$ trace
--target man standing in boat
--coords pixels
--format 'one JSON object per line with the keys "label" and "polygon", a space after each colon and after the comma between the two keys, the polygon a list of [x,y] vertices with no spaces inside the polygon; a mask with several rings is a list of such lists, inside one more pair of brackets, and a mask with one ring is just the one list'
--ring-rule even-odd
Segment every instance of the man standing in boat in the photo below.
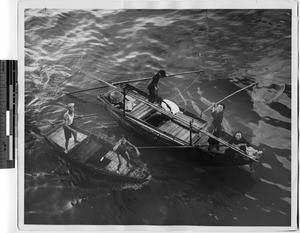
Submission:
{"label": "man standing in boat", "polygon": [[136,156],[139,157],[140,153],[136,147],[128,141],[126,135],[122,135],[121,138],[116,144],[113,149],[113,151],[115,151],[117,153],[119,162],[118,168],[118,172],[122,164],[121,160],[120,155],[125,159],[127,163],[127,167],[130,168],[130,164],[129,163],[131,159],[130,156],[130,150],[132,147],[135,151]]}
{"label": "man standing in boat", "polygon": [[64,127],[65,141],[65,153],[68,153],[68,146],[69,140],[73,134],[74,140],[74,142],[77,143],[77,131],[73,128],[74,112],[74,103],[69,103],[67,106],[68,111],[64,114]]}
{"label": "man standing in boat", "polygon": [[[211,123],[213,127],[213,135],[218,138],[221,136],[222,132],[222,128],[223,112],[225,109],[225,105],[223,104],[218,104],[218,105],[214,103],[213,106],[211,114],[213,118],[212,123]],[[208,143],[209,141],[209,149],[211,149],[214,147],[217,149],[215,150],[219,150],[219,141],[216,140],[212,138],[209,138]]]}
{"label": "man standing in boat", "polygon": [[147,88],[149,92],[148,98],[149,102],[153,103],[157,101],[158,93],[158,87],[157,89],[158,82],[160,79],[161,78],[165,78],[166,76],[166,72],[163,70],[159,70],[152,78],[150,82],[148,84]]}

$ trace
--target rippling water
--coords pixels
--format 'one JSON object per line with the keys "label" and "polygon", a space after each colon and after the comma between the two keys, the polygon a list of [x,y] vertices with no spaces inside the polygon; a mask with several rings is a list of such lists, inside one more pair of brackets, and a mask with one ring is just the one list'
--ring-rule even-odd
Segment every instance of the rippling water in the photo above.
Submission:
{"label": "rippling water", "polygon": [[[291,32],[291,12],[287,10],[155,10],[66,10],[32,9],[25,12],[25,139],[26,143],[25,160],[25,224],[170,224],[207,225],[288,226],[291,222]],[[223,169],[205,166],[198,163],[176,158],[163,151],[158,153],[144,152],[143,157],[154,178],[144,187],[121,183],[115,183],[106,179],[90,177],[71,165],[57,158],[56,154],[39,134],[49,126],[49,122],[62,118],[67,103],[72,102],[76,103],[76,112],[80,114],[97,113],[96,130],[114,129],[116,134],[123,133],[123,128],[118,128],[102,106],[97,103],[96,98],[99,91],[84,92],[71,97],[63,93],[101,85],[98,81],[82,75],[74,67],[80,68],[110,82],[151,76],[159,69],[165,69],[169,74],[202,69],[206,71],[195,81],[195,75],[178,76],[159,82],[159,92],[162,97],[171,99],[192,112],[197,113],[208,107],[209,102],[217,101],[252,82],[284,83],[286,87],[284,93],[270,104],[253,100],[250,90],[242,92],[225,101],[224,127],[229,131],[242,130],[246,138],[264,153],[259,163],[254,164],[253,172],[247,167]],[[141,145],[149,145],[128,132],[131,142]],[[88,130],[93,119],[84,119],[77,123]],[[135,85],[145,90],[145,81]]]}

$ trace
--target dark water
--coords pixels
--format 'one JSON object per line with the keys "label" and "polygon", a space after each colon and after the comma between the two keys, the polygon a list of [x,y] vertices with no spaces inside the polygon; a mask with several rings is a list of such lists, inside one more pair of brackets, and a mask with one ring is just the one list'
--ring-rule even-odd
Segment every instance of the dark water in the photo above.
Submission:
{"label": "dark water", "polygon": [[[25,224],[179,224],[216,226],[220,225],[275,226],[288,226],[291,222],[291,38],[291,12],[287,10],[211,10],[207,11],[185,10],[174,10],[64,11],[48,10],[26,10],[25,32],[26,54],[25,60],[26,142],[25,165]],[[81,75],[74,67],[80,68],[110,82],[151,76],[159,69],[165,69],[168,74],[203,69],[204,73],[195,81],[196,75],[186,75],[165,79],[159,83],[159,92],[162,97],[170,99],[194,113],[207,108],[208,101],[217,101],[237,90],[255,81],[262,83],[284,83],[286,87],[284,93],[270,104],[253,100],[250,90],[242,92],[224,101],[226,105],[224,126],[230,133],[240,129],[256,148],[264,152],[260,162],[255,164],[253,172],[247,167],[222,169],[175,157],[164,151],[145,151],[143,157],[153,176],[149,184],[144,186],[113,182],[101,177],[97,179],[60,160],[39,134],[49,126],[49,122],[62,118],[67,103],[75,102],[77,114],[98,113],[94,131],[113,129],[117,135],[123,132],[122,127],[116,127],[114,122],[102,106],[98,104],[96,98],[99,91],[84,92],[72,97],[62,93],[101,85],[98,81]],[[131,142],[141,145],[149,144],[128,131]],[[79,126],[89,129],[93,119],[89,118],[78,121]],[[145,81],[135,85],[145,90]]]}

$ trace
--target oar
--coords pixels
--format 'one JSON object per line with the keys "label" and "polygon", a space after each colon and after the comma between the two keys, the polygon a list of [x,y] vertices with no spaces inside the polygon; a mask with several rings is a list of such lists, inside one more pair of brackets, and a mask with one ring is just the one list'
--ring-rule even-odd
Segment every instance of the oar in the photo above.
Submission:
{"label": "oar", "polygon": [[[152,77],[148,78],[133,79],[129,80],[120,81],[111,83],[113,85],[117,85],[126,83],[130,83],[135,82],[148,80],[152,79]],[[108,87],[110,85],[103,85],[105,86],[101,86],[93,88],[86,89],[72,92],[68,92],[64,94],[69,94],[69,95],[83,92],[88,91],[95,90]],[[181,75],[190,74],[194,73],[205,72],[202,70],[196,70],[198,71],[193,71],[178,73],[170,75],[166,76],[168,77],[171,77]],[[76,69],[77,69],[83,73],[87,75],[87,73],[79,68],[76,67]]]}
{"label": "oar", "polygon": [[[171,77],[181,75],[191,74],[196,73],[204,72],[204,70],[198,70],[196,71],[191,71],[179,73],[174,74],[170,75],[166,76],[168,77]],[[151,79],[150,77],[149,79]]]}
{"label": "oar", "polygon": [[[83,118],[93,116],[97,114],[95,113],[86,115],[79,116],[74,118],[74,120],[81,118]],[[54,124],[58,124],[63,122],[65,120],[57,120],[53,122],[51,122],[52,126]]]}
{"label": "oar", "polygon": [[[232,96],[248,88],[257,84],[257,82],[254,83],[249,85],[245,87],[240,89],[241,90],[238,90],[222,99],[215,103],[216,105],[227,99]],[[203,113],[207,112],[209,110],[213,107],[213,105],[211,106],[204,111]]]}
{"label": "oar", "polygon": [[119,88],[113,85],[113,84],[99,78],[98,78],[95,76],[89,73],[78,68],[75,69],[77,69],[83,73],[87,76],[97,80],[97,81],[105,84],[109,87],[111,87],[115,89],[119,89]]}

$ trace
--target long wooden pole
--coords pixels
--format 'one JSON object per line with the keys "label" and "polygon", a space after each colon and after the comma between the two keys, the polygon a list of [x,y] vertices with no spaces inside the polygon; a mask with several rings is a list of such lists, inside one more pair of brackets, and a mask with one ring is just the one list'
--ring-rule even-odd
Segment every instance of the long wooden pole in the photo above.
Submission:
{"label": "long wooden pole", "polygon": [[[257,84],[257,82],[254,83],[249,85],[243,88],[238,90],[222,99],[215,103],[216,105],[227,99],[232,96],[248,88]],[[213,107],[213,105],[211,106],[204,111],[203,113],[207,112],[209,110]]]}
{"label": "long wooden pole", "polygon": [[[208,145],[196,145],[192,146],[189,145],[185,146],[146,146],[136,147],[139,149],[194,149],[202,147],[208,147]],[[217,145],[220,147],[227,146],[225,145]]]}
{"label": "long wooden pole", "polygon": [[137,149],[194,149],[198,147],[199,146],[144,146],[140,147],[137,147]]}
{"label": "long wooden pole", "polygon": [[171,77],[181,75],[191,74],[196,73],[204,72],[204,70],[198,70],[196,71],[191,71],[179,73],[169,75],[166,77]]}
{"label": "long wooden pole", "polygon": [[[125,83],[131,83],[133,82],[144,81],[152,79],[152,77],[148,78],[133,79],[129,80],[120,81],[111,83],[113,85],[117,85]],[[108,87],[108,85],[105,85],[97,87],[93,88],[90,88],[88,89],[64,93],[69,95],[83,92],[88,91],[95,90]],[[178,73],[166,76],[169,77],[173,77],[173,76],[189,74],[196,73],[204,72],[204,70],[196,70],[198,71],[193,71]],[[78,68],[75,69],[77,69],[83,73],[87,75],[88,74],[84,71]]]}
{"label": "long wooden pole", "polygon": [[[75,117],[74,120],[81,118],[90,117],[91,116],[95,116],[96,114],[97,113],[92,113],[94,114],[91,114],[80,116]],[[63,122],[65,120],[58,120],[50,123],[53,125],[54,124],[58,124]]]}
{"label": "long wooden pole", "polygon": [[91,125],[90,128],[88,138],[86,142],[87,145],[89,142],[90,137],[92,133],[92,130],[94,129],[92,129],[94,125],[96,119],[96,115],[94,118],[94,120]]}

